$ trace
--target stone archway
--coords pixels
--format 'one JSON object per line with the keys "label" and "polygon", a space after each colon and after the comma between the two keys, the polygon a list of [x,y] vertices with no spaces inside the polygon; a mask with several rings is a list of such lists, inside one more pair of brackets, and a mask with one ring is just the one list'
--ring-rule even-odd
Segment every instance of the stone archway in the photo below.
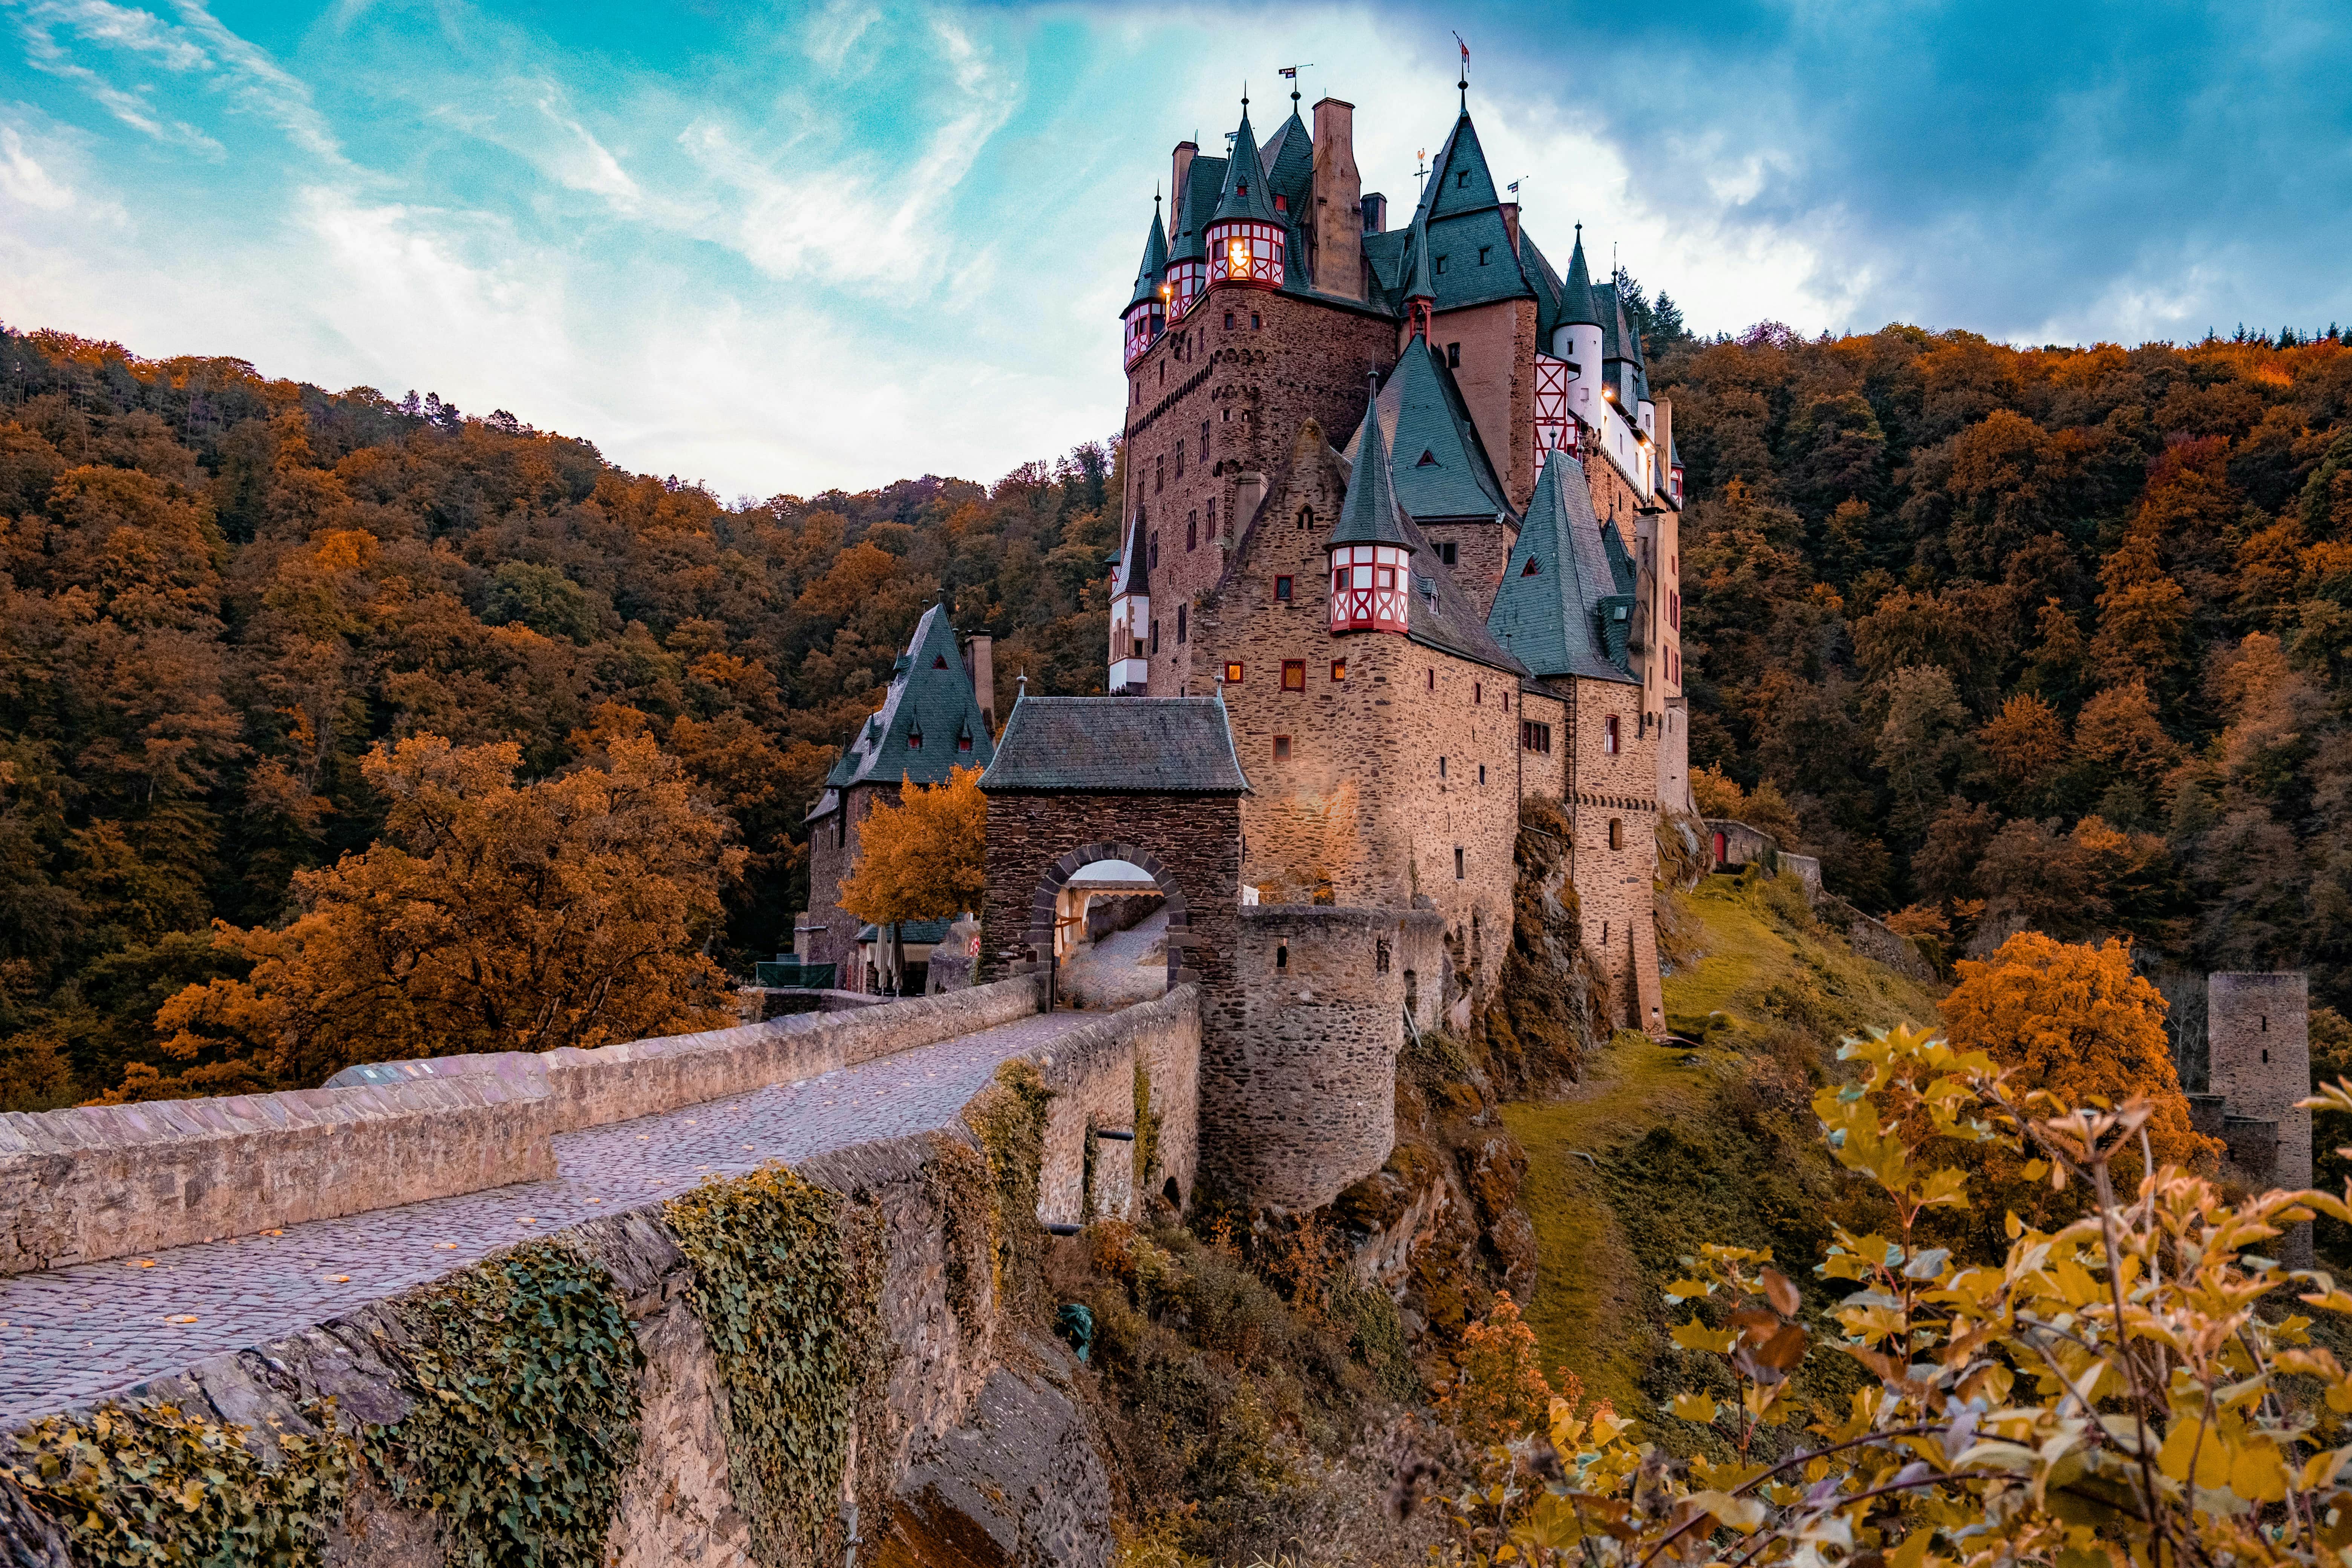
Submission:
{"label": "stone archway", "polygon": [[1181,885],[1165,863],[1147,849],[1127,841],[1089,842],[1068,851],[1051,863],[1039,878],[1030,901],[1026,945],[1042,955],[1053,953],[1060,894],[1065,886],[1087,867],[1107,861],[1126,861],[1147,872],[1163,896],[1169,938],[1166,955],[1167,986],[1172,990],[1185,976],[1184,952],[1192,934],[1189,906]]}

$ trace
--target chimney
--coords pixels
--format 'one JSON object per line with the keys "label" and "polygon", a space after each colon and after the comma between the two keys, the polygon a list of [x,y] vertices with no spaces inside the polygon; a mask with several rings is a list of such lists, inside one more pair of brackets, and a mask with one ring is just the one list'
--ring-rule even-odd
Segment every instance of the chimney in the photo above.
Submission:
{"label": "chimney", "polygon": [[1184,140],[1174,146],[1172,156],[1172,179],[1170,202],[1171,220],[1168,225],[1171,245],[1186,222],[1182,205],[1189,171],[1192,159],[1198,152],[1198,143]]}
{"label": "chimney", "polygon": [[965,648],[965,667],[973,687],[974,694],[992,741],[996,733],[992,659],[992,636],[976,631],[967,637]]}
{"label": "chimney", "polygon": [[1314,218],[1316,285],[1323,291],[1349,299],[1363,299],[1360,195],[1360,178],[1352,150],[1352,104],[1328,97],[1314,105]]}
{"label": "chimney", "polygon": [[1386,197],[1380,193],[1369,193],[1362,195],[1360,203],[1362,213],[1362,232],[1369,235],[1384,232],[1385,223]]}
{"label": "chimney", "polygon": [[1234,519],[1236,536],[1246,528],[1263,501],[1266,487],[1265,475],[1255,472],[1246,472],[1236,477]]}
{"label": "chimney", "polygon": [[1516,257],[1519,252],[1520,226],[1519,219],[1520,210],[1519,204],[1514,201],[1501,204],[1500,210],[1511,247]]}

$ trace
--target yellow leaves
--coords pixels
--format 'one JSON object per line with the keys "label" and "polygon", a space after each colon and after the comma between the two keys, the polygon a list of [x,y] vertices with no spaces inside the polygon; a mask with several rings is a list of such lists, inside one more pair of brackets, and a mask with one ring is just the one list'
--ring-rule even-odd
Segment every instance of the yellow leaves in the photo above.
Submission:
{"label": "yellow leaves", "polygon": [[841,905],[862,920],[882,926],[899,921],[950,918],[977,908],[985,887],[986,799],[978,790],[979,768],[954,767],[947,782],[924,787],[903,778],[898,806],[878,800],[859,829],[859,855],[840,893]]}
{"label": "yellow leaves", "polygon": [[[1712,1517],[1717,1523],[1745,1534],[1753,1532],[1763,1521],[1767,1511],[1764,1503],[1753,1498],[1738,1498],[1717,1490],[1701,1490],[1691,1494],[1685,1500],[1685,1507],[1697,1513]],[[1695,1528],[1692,1533],[1702,1538],[1712,1532],[1703,1524]]]}
{"label": "yellow leaves", "polygon": [[1677,1418],[1703,1425],[1709,1424],[1715,1419],[1717,1406],[1714,1399],[1704,1393],[1688,1392],[1676,1394],[1672,1400],[1672,1412]]}
{"label": "yellow leaves", "polygon": [[1675,1344],[1685,1349],[1709,1352],[1719,1354],[1727,1354],[1740,1337],[1737,1330],[1714,1331],[1695,1317],[1686,1323],[1670,1330],[1670,1337]]}
{"label": "yellow leaves", "polygon": [[1676,1279],[1664,1289],[1664,1295],[1668,1301],[1673,1302],[1699,1298],[1711,1293],[1713,1287],[1690,1279]]}

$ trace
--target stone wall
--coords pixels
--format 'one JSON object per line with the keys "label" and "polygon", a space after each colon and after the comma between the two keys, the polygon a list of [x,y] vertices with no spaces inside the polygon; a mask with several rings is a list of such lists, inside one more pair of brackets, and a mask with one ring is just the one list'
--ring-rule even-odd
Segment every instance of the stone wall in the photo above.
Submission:
{"label": "stone wall", "polygon": [[[1264,904],[1242,910],[1238,963],[1247,994],[1243,1026],[1236,1038],[1211,1040],[1203,1052],[1204,1098],[1229,1109],[1229,1120],[1203,1151],[1207,1179],[1221,1191],[1246,1193],[1255,1201],[1304,1211],[1326,1204],[1351,1183],[1379,1169],[1394,1145],[1395,1064],[1402,1040],[1408,963],[1428,964],[1443,952],[1444,922],[1433,911]],[[1417,984],[1417,1021],[1434,1022],[1435,987]]]}
{"label": "stone wall", "polygon": [[[1059,1038],[1038,1058],[1045,1082],[1056,1094],[1048,1105],[1038,1216],[1048,1223],[1079,1225],[1102,1216],[1139,1218],[1157,1197],[1180,1213],[1193,1191],[1198,1162],[1197,1090],[1202,1035],[1198,987],[1187,984],[1153,1002],[1132,1006]],[[1133,1163],[1138,1143],[1096,1136],[1104,1131],[1134,1133],[1138,1067],[1148,1080],[1153,1110],[1160,1119],[1153,1142],[1153,1170],[1139,1173]]]}
{"label": "stone wall", "polygon": [[[2223,1098],[2227,1110],[2225,1132],[2233,1163],[2254,1185],[2297,1189],[2310,1186],[2313,1174],[2313,1114],[2296,1104],[2310,1094],[2308,981],[2302,973],[2215,973],[2209,976],[2207,1018],[2210,1090]],[[2309,1267],[2313,1254],[2309,1225],[2294,1226],[2281,1243],[2281,1257],[2293,1266]]]}
{"label": "stone wall", "polygon": [[[1665,1033],[1654,917],[1657,735],[1642,724],[1642,688],[1607,680],[1564,679],[1547,683],[1555,690],[1567,688],[1568,747],[1560,797],[1575,826],[1570,880],[1578,897],[1584,946],[1595,956],[1609,982],[1611,1022],[1659,1036]],[[1616,723],[1616,750],[1609,749],[1609,721]]]}
{"label": "stone wall", "polygon": [[[1513,508],[1524,509],[1533,493],[1536,477],[1531,439],[1535,407],[1536,301],[1511,299],[1439,313],[1431,323],[1432,344],[1442,353],[1459,347],[1454,375],[1489,458]],[[1482,606],[1492,601],[1492,587],[1478,597]]]}
{"label": "stone wall", "polygon": [[870,816],[877,791],[873,786],[853,786],[843,792],[837,810],[812,825],[809,839],[809,893],[807,909],[795,931],[798,948],[806,963],[835,963],[841,979],[847,980],[858,958],[856,933],[862,922],[837,904],[838,894],[859,851],[859,826]]}
{"label": "stone wall", "polygon": [[1393,319],[1330,303],[1245,288],[1217,287],[1130,368],[1122,517],[1144,517],[1148,542],[1156,532],[1159,551],[1150,572],[1151,614],[1159,628],[1157,650],[1150,659],[1150,694],[1159,696],[1203,693],[1190,639],[1176,638],[1176,608],[1214,586],[1223,573],[1224,555],[1216,540],[1234,537],[1251,519],[1234,514],[1244,475],[1271,473],[1302,424],[1312,419],[1343,443],[1363,415],[1367,373],[1387,370],[1396,358]]}
{"label": "stone wall", "polygon": [[347,1069],[322,1089],[0,1115],[0,1273],[86,1262],[553,1176],[552,1135],[704,1102],[759,1087],[791,1082],[1004,1023],[1036,1011],[1037,981],[1023,977],[989,986],[837,1013],[802,1015],[740,1027],[576,1049],[426,1058]]}
{"label": "stone wall", "polygon": [[[1110,1478],[1075,1360],[997,1294],[988,1240],[992,1229],[1028,1219],[972,1212],[995,1202],[979,1142],[960,1117],[934,1133],[845,1148],[798,1164],[797,1175],[842,1196],[845,1226],[880,1238],[879,1329],[887,1344],[856,1400],[850,1464],[835,1507],[835,1540],[858,1542],[856,1560],[909,1564],[1109,1563]],[[751,1563],[750,1526],[729,1478],[723,1375],[693,1300],[691,1269],[657,1205],[577,1224],[556,1236],[602,1267],[619,1291],[644,1360],[636,1383],[638,1446],[604,1536],[603,1561],[612,1568]],[[331,1395],[345,1420],[392,1425],[405,1416],[421,1393],[401,1369],[403,1292],[278,1341],[206,1359],[127,1392],[122,1405],[171,1404],[199,1420],[247,1426],[272,1454],[271,1432],[315,1432],[307,1414]],[[1189,1186],[1192,1123],[1177,1110],[1198,1023],[1187,991],[1032,1055],[1043,1076],[1075,1102],[1116,1080],[1131,1099],[1134,1059],[1142,1055],[1170,1099],[1161,1147]],[[440,1568],[450,1557],[437,1521],[361,1474],[328,1529],[329,1568]],[[65,1562],[63,1529],[19,1507],[0,1531],[13,1560]]]}

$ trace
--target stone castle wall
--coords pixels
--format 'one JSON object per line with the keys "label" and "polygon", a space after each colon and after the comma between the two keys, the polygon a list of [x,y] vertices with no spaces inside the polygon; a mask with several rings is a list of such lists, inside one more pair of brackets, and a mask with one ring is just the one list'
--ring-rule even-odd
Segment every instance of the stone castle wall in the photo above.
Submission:
{"label": "stone castle wall", "polygon": [[[1224,1082],[1237,1111],[1203,1151],[1211,1182],[1259,1201],[1299,1210],[1318,1206],[1384,1163],[1394,1142],[1395,1065],[1403,1037],[1407,969],[1435,963],[1442,953],[1442,921],[1430,911],[1262,904],[1242,910],[1238,962],[1246,996],[1239,1036],[1210,1044],[1204,1071]],[[1424,969],[1415,970],[1419,1023],[1434,1023],[1438,998]]]}
{"label": "stone castle wall", "polygon": [[[1452,359],[1458,345],[1458,363],[1451,368],[1483,446],[1513,509],[1524,509],[1532,496],[1536,480],[1530,432],[1534,426],[1537,310],[1533,299],[1498,300],[1435,314],[1431,324],[1431,345]],[[1494,265],[1507,265],[1509,258],[1496,258]],[[1480,602],[1491,602],[1491,589]]]}
{"label": "stone castle wall", "polygon": [[[1049,1223],[1082,1225],[1100,1217],[1139,1218],[1158,1198],[1180,1214],[1193,1191],[1198,1167],[1197,1094],[1202,1038],[1198,988],[1186,984],[1156,1001],[1131,1006],[1058,1039],[1039,1056],[1042,1076],[1056,1096],[1048,1105],[1045,1153],[1041,1171],[1039,1217]],[[1133,1163],[1138,1143],[1088,1136],[1105,1131],[1135,1132],[1139,1068],[1142,1072],[1157,1122],[1151,1170],[1139,1173]]]}
{"label": "stone castle wall", "polygon": [[[838,816],[830,816],[814,826],[809,840],[809,890],[807,910],[802,921],[803,929],[820,927],[803,937],[796,934],[805,962],[839,964],[838,979],[846,984],[857,956],[856,932],[862,922],[838,904],[838,896],[858,853],[860,826],[871,812],[877,790],[871,786],[855,786],[844,791]],[[845,840],[836,844],[837,826],[845,823]]]}
{"label": "stone castle wall", "polygon": [[1376,314],[1259,289],[1221,288],[1211,294],[1130,368],[1123,517],[1145,516],[1147,539],[1158,535],[1157,560],[1150,568],[1150,613],[1159,628],[1157,651],[1150,658],[1150,690],[1163,695],[1202,694],[1189,637],[1177,638],[1177,609],[1216,585],[1226,557],[1216,540],[1234,536],[1251,519],[1234,514],[1243,476],[1271,473],[1302,424],[1311,419],[1342,442],[1363,416],[1368,373],[1385,372],[1395,360],[1394,322]]}
{"label": "stone castle wall", "polygon": [[[1337,461],[1319,430],[1304,428],[1278,475],[1258,526],[1244,538],[1233,574],[1200,604],[1194,626],[1204,676],[1219,677],[1238,755],[1255,787],[1240,810],[1247,853],[1240,879],[1270,900],[1405,909],[1425,897],[1456,936],[1481,995],[1497,973],[1511,916],[1519,760],[1516,678],[1391,633],[1330,633],[1326,537],[1342,495]],[[1285,662],[1303,668],[1304,690],[1284,688]],[[1240,665],[1240,681],[1222,679],[1232,664]],[[1291,597],[1278,596],[1278,580],[1287,577]]]}

